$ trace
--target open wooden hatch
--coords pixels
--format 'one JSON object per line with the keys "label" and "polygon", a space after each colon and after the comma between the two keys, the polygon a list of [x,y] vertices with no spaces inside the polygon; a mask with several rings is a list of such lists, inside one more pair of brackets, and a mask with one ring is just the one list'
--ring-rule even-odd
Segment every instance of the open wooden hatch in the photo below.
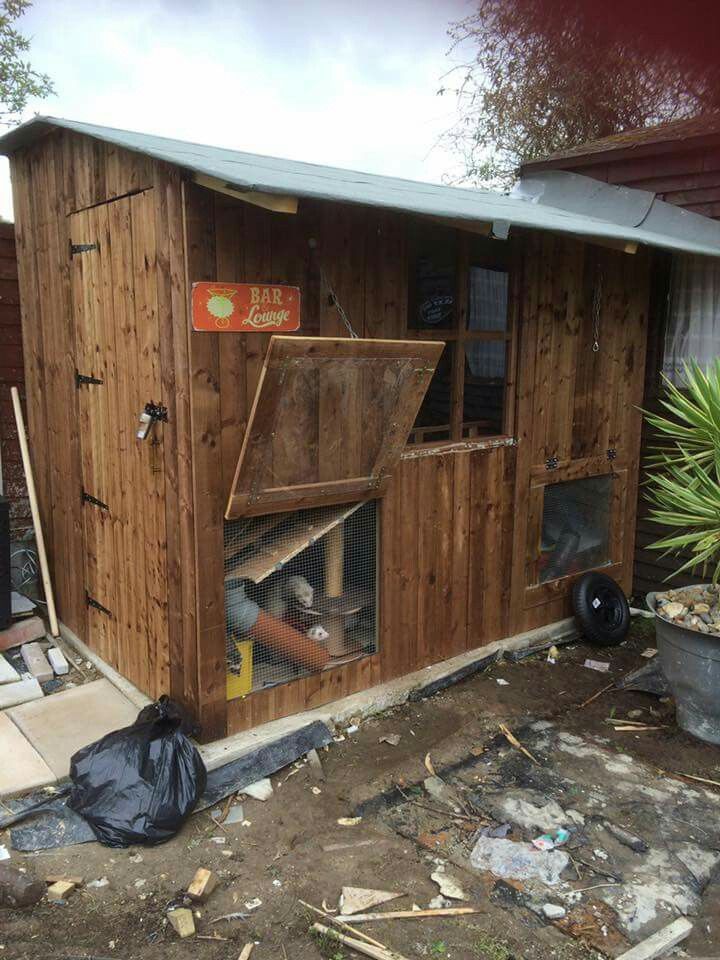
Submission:
{"label": "open wooden hatch", "polygon": [[442,349],[441,343],[283,337],[271,338],[228,504],[225,524],[224,561],[228,700],[375,654],[378,648],[377,588],[379,547],[377,498],[384,492],[402,451]]}
{"label": "open wooden hatch", "polygon": [[226,519],[325,505],[353,502],[382,495],[397,463],[444,346],[439,342],[287,337],[276,336],[271,339],[255,397],[226,510]]}

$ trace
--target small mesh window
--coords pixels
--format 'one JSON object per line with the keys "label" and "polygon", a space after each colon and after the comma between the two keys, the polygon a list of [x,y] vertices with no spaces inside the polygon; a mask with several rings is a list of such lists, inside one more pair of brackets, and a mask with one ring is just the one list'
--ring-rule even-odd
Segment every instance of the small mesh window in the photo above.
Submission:
{"label": "small mesh window", "polygon": [[612,477],[608,475],[546,485],[544,492],[541,550],[539,569],[540,583],[609,564],[610,560],[609,532],[610,528],[610,508],[612,492]]}
{"label": "small mesh window", "polygon": [[363,503],[225,521],[225,599],[228,700],[270,687],[377,652],[377,509],[375,500]]}

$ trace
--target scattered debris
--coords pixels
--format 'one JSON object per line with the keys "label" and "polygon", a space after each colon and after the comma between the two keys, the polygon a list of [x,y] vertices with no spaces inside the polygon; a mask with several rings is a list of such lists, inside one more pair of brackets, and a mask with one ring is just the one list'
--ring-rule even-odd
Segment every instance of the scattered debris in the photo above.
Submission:
{"label": "scattered debris", "polygon": [[0,843],[0,861],[6,860],[10,859],[10,854],[6,846]]}
{"label": "scattered debris", "polygon": [[219,916],[211,920],[210,923],[213,924],[223,921],[247,920],[250,914],[243,912],[234,912]]}
{"label": "scattered debris", "polygon": [[460,884],[451,877],[446,875],[443,868],[437,868],[439,869],[432,873],[430,879],[439,886],[441,895],[445,898],[464,901],[468,899]]}
{"label": "scattered debris", "polygon": [[506,724],[500,724],[500,730],[504,736],[513,747],[517,749],[532,761],[533,763],[538,764],[539,762],[520,742],[509,729]]}
{"label": "scattered debris", "polygon": [[496,683],[499,685],[504,686],[509,685],[509,681],[508,681],[503,678],[496,678]]}
{"label": "scattered debris", "polygon": [[480,836],[499,839],[503,839],[507,837],[507,834],[512,831],[512,825],[507,822],[494,827],[490,826],[483,827],[480,832]]}
{"label": "scattered debris", "polygon": [[47,899],[52,902],[66,901],[75,891],[77,886],[72,880],[62,879],[56,881],[47,888]]}
{"label": "scattered debris", "polygon": [[609,821],[604,821],[604,828],[621,843],[635,852],[641,853],[649,851],[649,846],[644,840],[625,829]]}
{"label": "scattered debris", "polygon": [[37,903],[46,893],[46,885],[40,880],[7,864],[0,864],[0,907],[23,908]]}
{"label": "scattered debris", "polygon": [[406,960],[401,955],[396,953],[381,945],[377,945],[377,941],[371,943],[348,936],[316,922],[311,928],[329,939],[334,939],[358,952],[370,957],[374,960]]}
{"label": "scattered debris", "polygon": [[593,694],[584,701],[578,705],[578,709],[581,709],[587,706],[612,688],[616,686],[615,681],[612,681]]}
{"label": "scattered debris", "polygon": [[221,821],[222,824],[231,825],[243,822],[245,818],[242,804],[234,803],[228,808],[227,812]]}
{"label": "scattered debris", "polygon": [[51,875],[45,876],[45,884],[51,885],[61,881],[65,881],[73,883],[76,887],[83,886],[83,878],[79,876]]}
{"label": "scattered debris", "polygon": [[450,808],[454,812],[458,814],[462,812],[462,806],[455,790],[447,785],[443,780],[435,775],[424,779],[423,785],[427,793],[434,799]]}
{"label": "scattered debris", "polygon": [[312,749],[307,753],[306,757],[309,769],[312,775],[316,780],[321,782],[325,781],[325,774],[321,759],[318,754],[316,749]]}
{"label": "scattered debris", "polygon": [[192,910],[180,907],[167,911],[167,918],[170,924],[181,939],[187,938],[195,934],[195,925]]}
{"label": "scattered debris", "polygon": [[265,802],[273,795],[273,789],[272,784],[269,778],[265,778],[254,783],[248,784],[242,788],[242,793],[252,798]]}
{"label": "scattered debris", "polygon": [[575,630],[564,636],[546,640],[540,643],[517,650],[505,651],[503,656],[505,660],[515,663],[550,649],[556,649],[560,646],[564,646],[574,642],[580,639],[579,633]]}
{"label": "scattered debris", "polygon": [[542,911],[545,917],[550,920],[555,920],[564,918],[566,915],[566,909],[560,905],[549,903],[545,903],[542,907]]}
{"label": "scattered debris", "polygon": [[589,669],[594,670],[598,672],[608,672],[610,667],[610,662],[599,661],[591,659],[585,659],[583,666]]}
{"label": "scattered debris", "polygon": [[401,735],[397,734],[387,734],[380,737],[378,741],[380,743],[386,743],[392,746],[396,746],[400,743],[401,739]]}
{"label": "scattered debris", "polygon": [[559,657],[559,651],[556,645],[554,645],[549,648],[547,658],[547,662],[554,664]]}
{"label": "scattered debris", "polygon": [[445,917],[475,914],[481,911],[474,907],[458,907],[451,906],[438,908],[422,909],[418,908],[404,911],[394,911],[349,915],[341,915],[333,918],[349,924],[358,924],[372,922],[380,920],[403,919],[422,919],[436,917]]}
{"label": "scattered debris", "polygon": [[349,932],[355,937],[361,937],[364,942],[371,945],[383,953],[371,955],[381,960],[404,960],[400,956],[392,952],[388,952],[386,947],[380,942],[361,931],[356,930],[345,922],[299,899],[299,901],[302,905],[340,928]]}
{"label": "scattered debris", "polygon": [[109,880],[105,875],[102,878],[91,881],[87,884],[87,887],[92,888],[101,888],[109,885]]}
{"label": "scattered debris", "polygon": [[322,846],[323,852],[336,852],[349,849],[374,845],[376,841],[369,839],[356,841],[332,843]]}
{"label": "scattered debris", "polygon": [[662,956],[683,940],[687,938],[692,930],[692,923],[682,916],[620,956],[616,960],[653,960]]}
{"label": "scattered debris", "polygon": [[424,765],[427,771],[431,777],[437,778],[437,773],[432,762],[431,756],[428,751],[424,759]]}
{"label": "scattered debris", "polygon": [[311,789],[311,792],[315,795],[321,795],[322,792],[320,788],[314,785],[313,785]]}
{"label": "scattered debris", "polygon": [[262,900],[257,897],[251,900],[243,902],[246,910],[250,912],[259,908],[262,904]]}
{"label": "scattered debris", "polygon": [[362,817],[342,817],[337,819],[337,824],[343,826],[354,826],[358,824],[362,821]]}
{"label": "scattered debris", "polygon": [[188,896],[193,900],[199,902],[204,902],[210,895],[215,888],[217,883],[217,878],[211,871],[205,868],[198,868],[187,890]]}
{"label": "scattered debris", "polygon": [[639,655],[645,658],[649,659],[656,656],[658,652],[656,648],[647,648]]}
{"label": "scattered debris", "polygon": [[253,941],[246,943],[239,955],[238,960],[249,960],[251,954],[255,945]]}
{"label": "scattered debris", "polygon": [[633,671],[618,681],[616,685],[618,690],[635,690],[650,693],[660,697],[668,695],[670,691],[659,660],[655,657],[645,665],[637,670]]}
{"label": "scattered debris", "polygon": [[544,834],[532,840],[532,845],[540,850],[551,850],[566,843],[570,837],[569,831],[563,828],[559,828],[553,836],[549,834]]}
{"label": "scattered debris", "polygon": [[339,907],[342,914],[349,915],[357,913],[366,912],[372,907],[406,895],[401,892],[392,892],[382,890],[344,886],[339,901]]}
{"label": "scattered debris", "polygon": [[561,872],[568,866],[570,859],[566,853],[560,850],[538,851],[532,844],[504,839],[479,837],[470,855],[470,863],[476,869],[490,872],[503,879],[527,880],[537,878],[548,884],[555,884],[559,881]]}

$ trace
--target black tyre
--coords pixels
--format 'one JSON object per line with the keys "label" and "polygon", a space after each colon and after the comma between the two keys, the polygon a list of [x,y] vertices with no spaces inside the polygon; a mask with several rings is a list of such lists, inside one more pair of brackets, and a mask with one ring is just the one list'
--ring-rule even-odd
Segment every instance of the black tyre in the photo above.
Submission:
{"label": "black tyre", "polygon": [[575,583],[572,593],[572,602],[575,616],[582,632],[589,642],[599,646],[614,646],[623,641],[628,633],[630,622],[630,613],[627,599],[618,584],[611,578],[601,573],[591,572],[584,575]]}

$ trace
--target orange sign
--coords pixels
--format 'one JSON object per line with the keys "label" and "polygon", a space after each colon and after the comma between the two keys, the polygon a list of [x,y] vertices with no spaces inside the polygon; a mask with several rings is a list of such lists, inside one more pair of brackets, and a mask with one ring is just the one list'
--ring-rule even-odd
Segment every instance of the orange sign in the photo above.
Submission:
{"label": "orange sign", "polygon": [[192,326],[195,331],[228,332],[290,332],[300,329],[300,288],[290,286],[247,283],[229,283],[197,282],[192,285]]}

